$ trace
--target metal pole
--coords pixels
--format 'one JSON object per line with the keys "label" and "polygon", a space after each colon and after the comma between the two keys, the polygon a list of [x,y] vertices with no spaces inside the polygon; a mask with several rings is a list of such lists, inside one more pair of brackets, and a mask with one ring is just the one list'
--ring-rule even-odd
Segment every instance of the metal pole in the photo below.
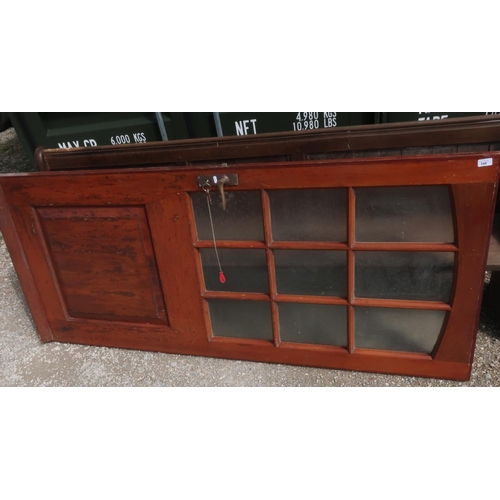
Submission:
{"label": "metal pole", "polygon": [[223,137],[223,132],[221,123],[220,118],[220,113],[218,112],[214,112],[213,114],[215,123],[216,131],[218,137]]}
{"label": "metal pole", "polygon": [[161,112],[155,112],[155,113],[160,131],[161,136],[163,141],[168,141],[168,136],[165,127]]}

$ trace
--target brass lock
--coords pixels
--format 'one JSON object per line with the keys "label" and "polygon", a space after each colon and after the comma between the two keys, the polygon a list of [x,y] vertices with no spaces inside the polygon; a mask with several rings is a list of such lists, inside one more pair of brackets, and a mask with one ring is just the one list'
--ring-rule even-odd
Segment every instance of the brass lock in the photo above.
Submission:
{"label": "brass lock", "polygon": [[202,188],[209,187],[217,187],[221,196],[222,208],[225,212],[226,208],[226,203],[225,186],[238,186],[238,174],[223,174],[221,175],[198,176],[197,179],[198,186]]}
{"label": "brass lock", "polygon": [[222,210],[225,211],[226,209],[226,198],[224,190],[224,186],[228,181],[229,180],[227,176],[228,175],[223,175],[219,177],[217,183],[221,197],[222,203]]}

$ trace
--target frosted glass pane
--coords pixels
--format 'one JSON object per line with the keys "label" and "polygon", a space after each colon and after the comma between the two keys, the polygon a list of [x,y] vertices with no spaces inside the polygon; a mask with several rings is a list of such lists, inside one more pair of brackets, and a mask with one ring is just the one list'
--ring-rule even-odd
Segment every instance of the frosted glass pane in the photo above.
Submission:
{"label": "frosted glass pane", "polygon": [[220,283],[219,278],[219,269],[214,249],[200,249],[202,260],[206,290],[215,291],[252,292],[269,293],[267,266],[266,255],[264,250],[243,249],[218,249],[219,256],[226,280],[224,284]]}
{"label": "frosted glass pane", "polygon": [[365,252],[357,251],[355,255],[355,293],[356,297],[375,298],[436,301],[449,302],[453,283],[454,267],[454,254],[446,252]]}
{"label": "frosted glass pane", "polygon": [[437,242],[454,243],[454,232],[449,190],[447,186],[413,186],[411,187],[391,187],[355,188],[356,202],[356,240],[360,242]]}
{"label": "frosted glass pane", "polygon": [[269,302],[230,300],[221,300],[217,299],[208,301],[212,326],[213,335],[221,337],[232,337],[254,339],[273,340],[271,313],[271,306]]}
{"label": "frosted glass pane", "polygon": [[328,251],[276,250],[274,253],[278,294],[285,294],[329,296],[346,296],[346,252],[336,251]]}
{"label": "frosted glass pane", "polygon": [[411,310],[407,309],[373,308],[357,307],[355,311],[355,347],[425,353],[430,354],[435,345],[443,325],[447,313],[443,311]]}
{"label": "frosted glass pane", "polygon": [[[260,191],[226,191],[227,204],[226,211],[222,210],[220,193],[215,189],[211,191],[212,207],[212,213],[216,237],[217,240],[233,240],[240,241],[245,240],[264,241],[263,231],[262,208]],[[206,198],[205,194],[200,192],[191,194],[195,217],[198,240],[212,240],[212,236]]]}
{"label": "frosted glass pane", "polygon": [[346,307],[340,306],[313,304],[279,303],[278,307],[279,311],[280,334],[282,342],[289,342],[345,346],[347,345],[347,316]]}
{"label": "frosted glass pane", "polygon": [[346,242],[346,217],[347,195],[346,189],[301,189],[299,190],[282,190],[268,191],[271,205],[272,228],[273,240],[278,241],[315,241]]}

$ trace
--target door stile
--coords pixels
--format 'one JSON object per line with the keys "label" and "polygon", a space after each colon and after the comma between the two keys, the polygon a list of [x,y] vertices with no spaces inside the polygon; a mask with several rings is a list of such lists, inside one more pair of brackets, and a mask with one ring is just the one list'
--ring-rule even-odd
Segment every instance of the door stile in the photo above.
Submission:
{"label": "door stile", "polygon": [[[44,286],[43,293],[39,293],[40,300],[43,306],[49,324],[53,325],[53,320],[60,319],[68,320],[69,318],[62,293],[58,284],[57,274],[53,266],[51,257],[45,241],[45,235],[35,208],[30,206],[25,205],[23,206],[14,206],[11,211],[12,219],[18,231],[18,236],[24,250],[24,254],[34,280],[36,289],[41,283]],[[52,326],[52,339],[57,339],[57,335]]]}
{"label": "door stile", "polygon": [[[58,314],[63,317],[68,321],[72,319],[68,311],[64,294],[60,286],[59,287],[60,279],[59,274],[53,263],[54,261],[53,256],[47,244],[47,236],[38,212],[36,207],[30,207],[30,216],[32,220],[33,228],[34,232],[39,236],[38,241],[42,252],[45,258],[47,267],[50,273],[52,282],[59,300],[60,310]],[[53,301],[53,305],[56,306],[57,302]]]}
{"label": "door stile", "polygon": [[[456,212],[458,259],[458,268],[452,308],[446,327],[435,356],[435,360],[468,363],[472,363],[474,346],[479,322],[480,308],[476,305],[481,303],[483,288],[484,277],[481,272],[485,267],[487,255],[483,248],[488,248],[488,243],[491,232],[491,221],[483,215],[493,213],[496,189],[496,184],[452,185]],[[465,320],[473,316],[475,321]]]}
{"label": "door stile", "polygon": [[41,299],[42,295],[39,291],[33,273],[26,255],[23,243],[20,237],[22,233],[16,226],[13,216],[12,211],[15,207],[9,207],[5,195],[3,187],[0,185],[0,228],[19,280],[21,285],[30,311],[41,339],[44,343],[53,340],[53,335],[52,328],[47,317],[47,312]]}
{"label": "door stile", "polygon": [[166,198],[146,204],[147,215],[154,246],[158,272],[167,308],[167,312],[172,330],[178,334],[179,342],[190,344],[200,342],[199,330],[205,323],[199,291],[200,285],[196,262],[197,258],[197,250],[193,248],[191,231],[192,223],[190,219],[190,199],[186,193],[174,191],[165,193]]}

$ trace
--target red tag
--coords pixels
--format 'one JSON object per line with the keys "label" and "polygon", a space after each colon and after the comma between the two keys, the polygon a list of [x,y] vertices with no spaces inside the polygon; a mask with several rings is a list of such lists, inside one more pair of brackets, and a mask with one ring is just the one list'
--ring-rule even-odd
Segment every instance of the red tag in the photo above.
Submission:
{"label": "red tag", "polygon": [[219,275],[219,279],[222,284],[224,284],[226,282],[226,278],[223,271],[220,271]]}

